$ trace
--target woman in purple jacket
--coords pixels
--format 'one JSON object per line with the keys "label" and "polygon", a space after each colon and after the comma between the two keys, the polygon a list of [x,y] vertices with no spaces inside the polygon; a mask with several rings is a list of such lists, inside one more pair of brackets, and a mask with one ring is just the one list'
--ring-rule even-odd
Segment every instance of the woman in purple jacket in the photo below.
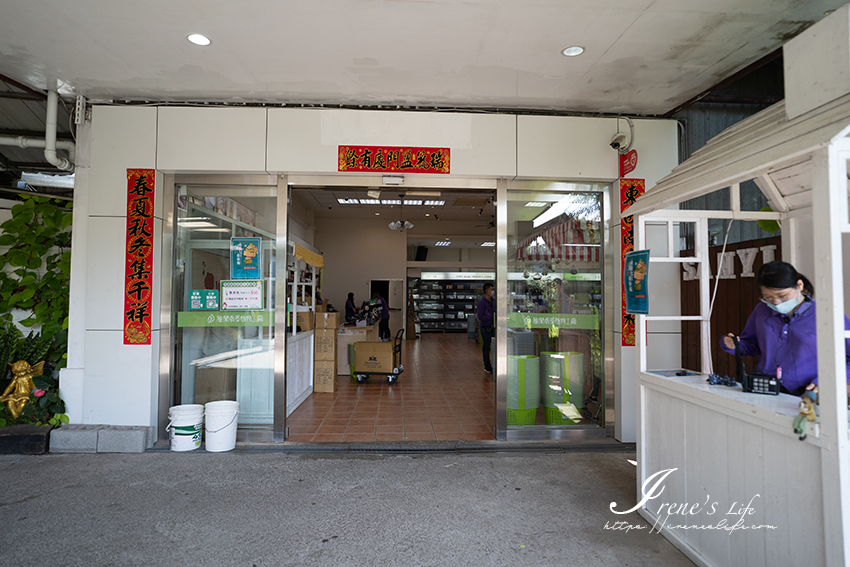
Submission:
{"label": "woman in purple jacket", "polygon": [[[790,264],[778,260],[764,264],[758,271],[757,282],[762,302],[755,307],[738,339],[743,356],[761,356],[754,372],[773,376],[781,366],[781,392],[799,396],[807,390],[817,391],[817,364],[816,311],[812,284]],[[721,348],[734,355],[733,333],[721,338]],[[847,363],[847,377],[850,382],[850,344],[850,340],[844,340]],[[850,329],[850,319],[845,315],[845,329]]]}

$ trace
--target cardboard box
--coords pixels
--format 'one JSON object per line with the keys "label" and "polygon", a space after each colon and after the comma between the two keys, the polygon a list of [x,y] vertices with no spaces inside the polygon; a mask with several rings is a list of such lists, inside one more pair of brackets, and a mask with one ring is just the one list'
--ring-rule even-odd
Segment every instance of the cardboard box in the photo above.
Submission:
{"label": "cardboard box", "polygon": [[325,304],[321,304],[316,306],[315,310],[317,313],[326,311],[326,306]]}
{"label": "cardboard box", "polygon": [[337,374],[336,361],[314,361],[314,383],[313,388],[314,392],[336,392],[336,380]]}
{"label": "cardboard box", "polygon": [[314,332],[314,359],[317,361],[331,361],[335,360],[337,349],[337,329],[317,329]]}
{"label": "cardboard box", "polygon": [[393,363],[393,342],[357,342],[355,345],[355,372],[393,373],[394,366]]}
{"label": "cardboard box", "polygon": [[332,313],[324,312],[316,313],[316,317],[315,328],[320,329],[335,329],[339,327],[339,319],[340,313],[336,312]]}
{"label": "cardboard box", "polygon": [[303,332],[313,330],[314,326],[313,325],[314,316],[313,312],[296,312],[296,325],[300,327],[302,333]]}

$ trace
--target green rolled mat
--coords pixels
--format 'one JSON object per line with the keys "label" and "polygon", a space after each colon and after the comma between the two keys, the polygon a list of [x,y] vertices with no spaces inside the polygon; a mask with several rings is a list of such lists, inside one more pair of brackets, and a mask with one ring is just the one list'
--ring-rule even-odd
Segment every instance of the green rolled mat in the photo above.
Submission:
{"label": "green rolled mat", "polygon": [[583,354],[576,352],[541,352],[540,378],[541,403],[547,408],[554,408],[556,403],[571,403],[579,409],[583,404],[583,383],[584,365]]}

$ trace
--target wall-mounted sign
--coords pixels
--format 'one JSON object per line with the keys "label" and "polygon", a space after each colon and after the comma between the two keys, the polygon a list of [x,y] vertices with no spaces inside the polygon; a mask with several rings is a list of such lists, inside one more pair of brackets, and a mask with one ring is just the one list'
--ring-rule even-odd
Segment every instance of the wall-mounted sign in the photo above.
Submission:
{"label": "wall-mounted sign", "polygon": [[649,249],[639,251],[632,251],[626,254],[624,265],[623,280],[625,284],[626,306],[626,312],[632,314],[648,314],[649,254]]}
{"label": "wall-mounted sign", "polygon": [[387,173],[417,173],[446,174],[450,173],[450,148],[410,147],[362,146],[338,146],[338,171],[378,172]]}
{"label": "wall-mounted sign", "polygon": [[632,150],[619,156],[620,166],[620,177],[623,177],[634,170],[636,168],[638,157],[636,150]]}
{"label": "wall-mounted sign", "polygon": [[127,208],[124,295],[124,344],[132,345],[151,344],[151,309],[152,285],[153,231],[155,173],[154,169],[127,169]]}
{"label": "wall-mounted sign", "polygon": [[234,280],[260,280],[262,277],[262,251],[261,238],[247,237],[231,237],[230,242],[230,253],[231,257],[230,268],[230,278]]}
{"label": "wall-mounted sign", "polygon": [[[620,179],[620,209],[621,213],[630,207],[645,190],[645,179]],[[625,282],[621,283],[622,310],[622,346],[635,346],[635,322],[634,315],[627,312]],[[621,218],[621,269],[625,267],[625,255],[634,249],[633,230],[633,216]]]}
{"label": "wall-mounted sign", "polygon": [[221,280],[221,311],[242,310],[263,310],[263,288],[262,281],[232,280]]}
{"label": "wall-mounted sign", "polygon": [[205,310],[203,311],[215,310],[219,310],[219,291],[203,289],[204,290],[190,290],[189,301],[189,310],[194,311]]}

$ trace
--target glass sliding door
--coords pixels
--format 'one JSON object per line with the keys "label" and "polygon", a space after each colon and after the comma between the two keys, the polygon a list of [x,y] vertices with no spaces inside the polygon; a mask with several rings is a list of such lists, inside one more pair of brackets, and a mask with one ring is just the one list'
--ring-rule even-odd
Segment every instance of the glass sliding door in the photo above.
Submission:
{"label": "glass sliding door", "polygon": [[243,433],[254,430],[272,432],[275,414],[275,329],[274,322],[276,269],[277,187],[177,185],[175,189],[175,225],[173,292],[174,331],[172,360],[173,404],[204,404],[211,401],[232,400],[239,402],[238,428]]}
{"label": "glass sliding door", "polygon": [[507,293],[506,334],[506,380],[505,385],[507,438],[552,438],[571,437],[558,432],[574,430],[575,437],[604,436],[603,324],[602,294],[603,290],[603,185],[551,184],[575,189],[567,192],[507,190],[507,288],[498,292]]}

